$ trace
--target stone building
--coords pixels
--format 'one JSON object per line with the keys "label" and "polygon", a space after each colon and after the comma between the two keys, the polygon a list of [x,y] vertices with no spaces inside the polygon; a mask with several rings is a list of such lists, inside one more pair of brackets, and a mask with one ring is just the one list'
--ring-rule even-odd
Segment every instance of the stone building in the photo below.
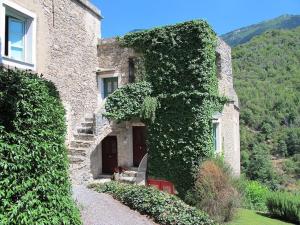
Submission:
{"label": "stone building", "polygon": [[[75,183],[82,183],[112,173],[115,167],[137,168],[146,154],[145,133],[145,126],[138,121],[130,121],[119,124],[107,121],[102,115],[104,111],[105,98],[117,88],[129,82],[134,72],[134,63],[132,59],[135,55],[133,50],[120,47],[115,39],[101,39],[101,12],[87,0],[0,0],[0,63],[6,66],[32,70],[42,74],[56,85],[65,106],[68,129],[67,144],[69,149],[71,177]],[[217,153],[222,153],[237,175],[240,173],[239,112],[238,99],[233,87],[230,47],[219,39],[216,51],[220,94],[227,96],[231,101],[225,105],[223,112],[217,113],[211,118],[214,125],[215,148]]]}

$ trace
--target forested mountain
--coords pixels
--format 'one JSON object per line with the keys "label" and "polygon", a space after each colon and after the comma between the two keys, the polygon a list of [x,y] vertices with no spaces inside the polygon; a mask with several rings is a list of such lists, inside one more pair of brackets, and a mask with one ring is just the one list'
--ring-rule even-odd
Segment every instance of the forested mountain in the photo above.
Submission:
{"label": "forested mountain", "polygon": [[[271,156],[278,158],[294,158],[289,161],[292,172],[295,176],[299,178],[300,168],[299,156],[300,152],[300,27],[292,30],[277,30],[269,31],[259,36],[255,37],[247,43],[238,46],[232,49],[232,54],[235,83],[235,87],[239,95],[241,106],[241,139],[242,161],[243,171],[251,178],[260,180],[263,182],[270,182],[274,185],[275,174],[270,160]],[[277,176],[277,179],[282,179],[283,176]]]}
{"label": "forested mountain", "polygon": [[231,47],[248,42],[250,40],[255,36],[259,35],[269,30],[278,29],[292,29],[297,27],[300,26],[300,15],[285,15],[269,20],[256,24],[235,30],[221,36],[223,40],[231,46]]}

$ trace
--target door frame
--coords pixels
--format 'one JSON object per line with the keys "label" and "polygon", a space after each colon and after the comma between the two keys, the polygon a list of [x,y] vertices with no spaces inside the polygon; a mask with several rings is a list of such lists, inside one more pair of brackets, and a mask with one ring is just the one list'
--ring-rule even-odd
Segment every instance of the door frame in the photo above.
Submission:
{"label": "door frame", "polygon": [[[118,159],[118,153],[119,155],[118,148],[118,139],[116,135],[111,135],[113,136],[107,136],[103,139],[101,143],[101,147],[102,153],[101,152],[102,158],[101,156],[102,164],[102,174],[110,174],[110,172],[107,172],[107,169],[104,173],[105,168],[104,170],[104,165],[105,165],[104,161],[108,159],[106,158],[104,158],[104,153],[103,142],[106,138],[111,139],[113,139],[115,141],[116,147],[116,153],[114,154],[115,156],[114,161],[115,159],[116,164],[115,168],[118,167],[119,160]],[[112,170],[114,169],[113,167]],[[112,173],[114,172],[113,170]]]}
{"label": "door frame", "polygon": [[[145,129],[145,139],[144,137],[145,144],[144,142],[145,153],[143,157],[142,156],[141,161],[142,159],[147,153],[147,142],[146,144],[147,139],[146,134],[147,136],[147,130],[146,132],[147,127],[144,125],[133,125],[132,128],[132,158],[133,166],[137,166],[136,164],[135,157],[138,157],[134,154],[136,153],[135,148],[135,141],[134,128],[141,128]],[[140,164],[141,160],[139,163]]]}

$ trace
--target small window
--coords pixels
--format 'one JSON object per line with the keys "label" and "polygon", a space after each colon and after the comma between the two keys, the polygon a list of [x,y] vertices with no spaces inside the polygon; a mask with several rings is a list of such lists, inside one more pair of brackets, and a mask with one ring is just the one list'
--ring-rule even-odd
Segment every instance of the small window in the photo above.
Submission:
{"label": "small window", "polygon": [[215,120],[214,122],[213,120],[212,127],[212,136],[213,146],[213,150],[218,154],[222,152],[222,144],[221,129],[220,122],[219,120]]}
{"label": "small window", "polygon": [[117,77],[113,77],[111,78],[103,78],[104,90],[104,98],[105,98],[112,93],[118,88],[118,79]]}
{"label": "small window", "polygon": [[129,64],[128,62],[129,72],[129,83],[134,83],[135,81],[135,67],[134,60],[133,58],[129,58]]}
{"label": "small window", "polygon": [[216,152],[218,150],[217,147],[218,147],[217,144],[217,128],[218,124],[217,123],[213,123],[213,128],[212,132],[213,138],[213,148]]}
{"label": "small window", "polygon": [[222,71],[222,66],[221,57],[220,53],[216,53],[216,61],[217,75],[219,77],[221,77],[222,73],[221,75]]}

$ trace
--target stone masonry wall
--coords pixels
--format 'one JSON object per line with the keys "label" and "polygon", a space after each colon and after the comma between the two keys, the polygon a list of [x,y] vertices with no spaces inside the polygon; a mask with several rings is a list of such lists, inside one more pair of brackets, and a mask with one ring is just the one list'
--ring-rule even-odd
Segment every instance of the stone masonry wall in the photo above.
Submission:
{"label": "stone masonry wall", "polygon": [[231,48],[223,41],[219,38],[217,48],[217,62],[219,85],[219,93],[229,99],[229,103],[225,104],[220,121],[222,150],[226,161],[232,168],[235,175],[240,175],[240,144],[239,121],[239,106],[238,97],[234,89],[233,82],[232,68],[231,59]]}
{"label": "stone masonry wall", "polygon": [[[113,77],[118,77],[118,86],[120,87],[128,82],[129,74],[129,58],[134,57],[135,55],[133,50],[125,48],[120,47],[115,39],[100,39],[98,47],[98,73],[97,71],[98,80],[102,78]],[[133,163],[132,136],[132,123],[128,122],[123,123],[110,125],[112,131],[109,135],[117,137],[118,149],[118,165],[127,168],[132,167]],[[90,165],[91,171],[93,178],[97,178],[102,172],[102,156],[101,141],[96,148],[92,152],[90,156]],[[101,92],[101,87],[98,82],[98,86]],[[100,99],[100,103],[101,101],[104,99]]]}
{"label": "stone masonry wall", "polygon": [[116,40],[117,39],[112,38],[110,39],[103,39],[99,40],[98,51],[98,63],[100,71],[100,77],[101,75],[101,71],[104,71],[103,74],[107,74],[105,72],[106,70],[110,70],[111,72],[119,75],[119,83],[122,85],[128,83],[129,74],[129,70],[128,66],[129,58],[134,57],[135,55],[134,51],[132,49],[124,48],[120,47]]}
{"label": "stone masonry wall", "polygon": [[85,114],[92,114],[97,106],[97,98],[98,94],[96,78],[96,69],[98,65],[97,50],[98,39],[100,34],[100,13],[86,0],[10,0],[29,10],[37,15],[37,73],[43,73],[45,78],[51,80],[55,84],[59,91],[67,112],[68,126],[68,137],[71,138],[73,130]]}

